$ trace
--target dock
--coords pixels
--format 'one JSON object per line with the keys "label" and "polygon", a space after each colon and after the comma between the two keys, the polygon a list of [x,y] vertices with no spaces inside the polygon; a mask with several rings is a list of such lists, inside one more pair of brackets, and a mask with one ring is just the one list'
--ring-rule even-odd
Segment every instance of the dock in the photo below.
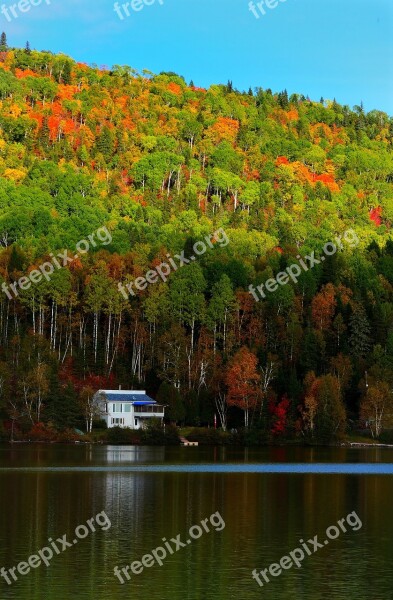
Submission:
{"label": "dock", "polygon": [[197,442],[192,442],[188,440],[182,436],[180,437],[181,445],[184,446],[197,446],[200,444]]}

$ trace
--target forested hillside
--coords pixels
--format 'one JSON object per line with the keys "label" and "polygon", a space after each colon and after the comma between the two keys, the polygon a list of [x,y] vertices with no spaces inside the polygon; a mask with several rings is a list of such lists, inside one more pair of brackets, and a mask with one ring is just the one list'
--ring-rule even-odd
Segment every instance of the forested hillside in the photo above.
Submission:
{"label": "forested hillside", "polygon": [[[386,113],[339,105],[333,100],[316,100],[260,88],[236,92],[230,82],[203,90],[173,73],[139,73],[126,66],[107,67],[77,63],[64,55],[3,47],[0,53],[0,303],[0,406],[3,436],[8,437],[11,425],[24,432],[42,422],[59,430],[83,425],[83,416],[90,410],[92,393],[101,387],[143,389],[168,406],[168,416],[179,423],[212,425],[215,412],[220,425],[229,405],[228,427],[241,427],[248,412],[249,424],[271,435],[328,440],[372,417],[371,430],[377,437],[393,415],[393,120]],[[356,247],[344,244],[337,252],[258,301],[249,292],[313,251],[320,256],[323,246],[350,230],[359,238]],[[127,297],[117,287],[138,279],[173,255],[191,256],[193,245],[223,228],[228,244],[212,243],[198,259]],[[111,243],[97,244],[47,277],[14,295],[8,287],[63,250],[74,256],[76,244],[104,226],[110,233]]]}

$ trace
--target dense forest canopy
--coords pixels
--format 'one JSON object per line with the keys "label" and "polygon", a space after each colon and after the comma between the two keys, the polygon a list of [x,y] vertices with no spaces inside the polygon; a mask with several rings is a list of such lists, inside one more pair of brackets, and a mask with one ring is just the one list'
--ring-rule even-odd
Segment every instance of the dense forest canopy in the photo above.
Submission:
{"label": "dense forest canopy", "polygon": [[[173,73],[138,72],[128,66],[100,67],[76,62],[63,54],[8,48],[3,38],[0,55],[0,284],[11,285],[65,248],[73,255],[77,243],[104,226],[110,232],[111,243],[97,246],[17,295],[0,293],[0,407],[4,436],[11,425],[26,430],[41,422],[59,429],[76,427],[91,408],[91,394],[101,387],[144,389],[168,406],[168,417],[179,423],[212,425],[215,412],[223,426],[254,426],[274,436],[286,435],[329,440],[362,420],[377,438],[393,416],[393,119],[382,111],[340,105],[334,100],[313,101],[305,96],[259,88],[241,93],[230,84],[201,89]],[[360,241],[355,248],[347,246],[257,303],[249,291],[311,252],[320,253],[323,245],[351,229]],[[128,298],[119,293],[118,282],[132,282],[175,254],[191,255],[194,244],[222,228],[230,242],[223,247],[209,247],[198,259]]]}

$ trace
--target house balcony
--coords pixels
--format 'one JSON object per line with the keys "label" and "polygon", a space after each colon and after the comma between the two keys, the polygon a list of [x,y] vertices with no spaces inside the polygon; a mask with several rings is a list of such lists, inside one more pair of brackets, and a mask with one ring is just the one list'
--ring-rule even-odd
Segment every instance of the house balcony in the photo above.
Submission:
{"label": "house balcony", "polygon": [[139,417],[148,416],[152,416],[163,417],[165,408],[163,405],[154,405],[150,406],[134,406],[134,415],[138,415]]}

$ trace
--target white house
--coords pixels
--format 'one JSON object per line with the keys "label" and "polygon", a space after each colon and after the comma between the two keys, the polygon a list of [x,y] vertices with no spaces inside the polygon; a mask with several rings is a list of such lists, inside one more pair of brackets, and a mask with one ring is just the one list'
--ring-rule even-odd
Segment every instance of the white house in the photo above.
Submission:
{"label": "white house", "polygon": [[144,427],[152,418],[163,420],[165,407],[159,404],[154,400],[147,396],[145,391],[125,390],[99,390],[95,396],[96,401],[100,408],[101,415],[107,424],[107,428],[118,427],[127,427],[133,429],[139,429]]}

